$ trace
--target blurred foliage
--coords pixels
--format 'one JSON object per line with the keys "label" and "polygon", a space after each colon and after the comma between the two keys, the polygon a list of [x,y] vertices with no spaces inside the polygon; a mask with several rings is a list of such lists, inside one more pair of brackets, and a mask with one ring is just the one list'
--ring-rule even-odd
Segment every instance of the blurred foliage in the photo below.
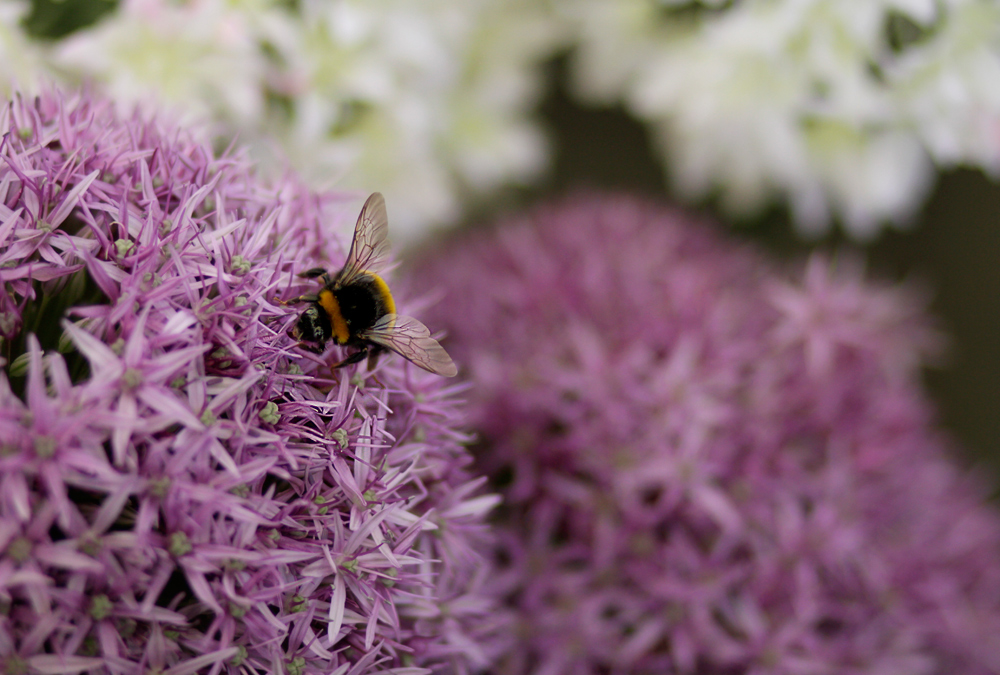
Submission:
{"label": "blurred foliage", "polygon": [[118,0],[31,0],[31,8],[24,20],[24,29],[33,37],[41,39],[59,39],[79,29],[94,24],[104,16],[117,8]]}
{"label": "blurred foliage", "polygon": [[885,28],[887,42],[894,53],[899,54],[911,46],[930,37],[934,31],[940,28],[939,24],[923,26],[919,24],[902,12],[895,11],[889,13]]}

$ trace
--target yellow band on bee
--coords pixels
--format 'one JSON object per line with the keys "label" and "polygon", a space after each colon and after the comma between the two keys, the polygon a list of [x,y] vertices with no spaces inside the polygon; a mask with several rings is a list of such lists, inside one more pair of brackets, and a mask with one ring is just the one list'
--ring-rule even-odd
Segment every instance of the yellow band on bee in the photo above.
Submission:
{"label": "yellow band on bee", "polygon": [[319,292],[318,302],[328,315],[331,321],[335,341],[339,344],[346,344],[349,339],[349,332],[347,324],[341,312],[339,304],[333,293],[329,289],[324,289]]}
{"label": "yellow band on bee", "polygon": [[369,273],[373,280],[378,293],[381,297],[386,314],[395,314],[396,310],[393,298],[386,282],[379,276],[373,273]]}

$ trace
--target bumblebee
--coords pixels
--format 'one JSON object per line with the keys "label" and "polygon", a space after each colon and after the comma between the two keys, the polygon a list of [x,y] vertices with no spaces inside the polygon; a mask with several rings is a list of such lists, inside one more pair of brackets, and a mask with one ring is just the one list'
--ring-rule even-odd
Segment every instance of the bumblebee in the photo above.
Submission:
{"label": "bumblebee", "polygon": [[282,304],[309,303],[289,333],[303,347],[317,353],[322,353],[328,341],[357,350],[330,368],[335,369],[359,362],[368,356],[370,366],[383,350],[390,350],[427,371],[447,377],[456,376],[457,369],[451,358],[422,323],[413,318],[397,315],[394,301],[387,284],[378,274],[387,261],[389,250],[387,237],[388,221],[383,195],[376,192],[367,198],[357,221],[349,253],[342,269],[332,276],[323,268],[310,269],[298,276],[322,281],[323,286],[316,294],[299,296]]}

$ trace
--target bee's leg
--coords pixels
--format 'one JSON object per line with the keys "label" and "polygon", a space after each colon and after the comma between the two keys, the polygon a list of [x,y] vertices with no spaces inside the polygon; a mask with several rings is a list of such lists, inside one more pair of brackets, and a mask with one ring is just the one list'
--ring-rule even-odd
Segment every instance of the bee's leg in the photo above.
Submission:
{"label": "bee's leg", "polygon": [[306,351],[316,354],[322,354],[325,350],[325,345],[318,345],[306,342],[299,341],[296,346]]}
{"label": "bee's leg", "polygon": [[383,386],[378,377],[378,374],[374,372],[380,355],[385,350],[376,345],[371,347],[369,353],[367,365],[367,369],[371,375],[372,378],[379,387]]}
{"label": "bee's leg", "polygon": [[319,277],[324,275],[328,271],[324,268],[320,267],[316,267],[305,271],[296,275],[302,278],[308,278],[310,279]]}
{"label": "bee's leg", "polygon": [[377,365],[378,359],[381,354],[384,350],[378,346],[371,346],[368,351],[368,357],[367,368],[369,371],[373,371]]}
{"label": "bee's leg", "polygon": [[368,355],[369,349],[366,345],[344,359],[337,363],[330,366],[331,372],[342,367],[360,362],[362,360]]}
{"label": "bee's leg", "polygon": [[282,300],[279,298],[275,297],[274,301],[283,306],[308,302],[314,302],[318,301],[318,296],[311,294],[303,295],[287,300]]}

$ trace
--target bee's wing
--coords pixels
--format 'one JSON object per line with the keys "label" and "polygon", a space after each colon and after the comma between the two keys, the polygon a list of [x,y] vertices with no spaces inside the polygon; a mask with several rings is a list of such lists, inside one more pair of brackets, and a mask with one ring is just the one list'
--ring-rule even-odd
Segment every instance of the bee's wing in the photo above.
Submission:
{"label": "bee's wing", "polygon": [[419,321],[411,317],[390,314],[382,317],[374,326],[360,334],[361,337],[388,349],[402,356],[416,365],[430,372],[447,377],[454,377],[457,373],[457,367],[444,349],[437,341],[430,337],[429,330]]}
{"label": "bee's wing", "polygon": [[345,285],[364,271],[376,273],[385,265],[389,253],[388,232],[388,223],[384,197],[376,191],[368,197],[362,209],[357,221],[350,250],[343,268],[337,275],[338,281]]}

